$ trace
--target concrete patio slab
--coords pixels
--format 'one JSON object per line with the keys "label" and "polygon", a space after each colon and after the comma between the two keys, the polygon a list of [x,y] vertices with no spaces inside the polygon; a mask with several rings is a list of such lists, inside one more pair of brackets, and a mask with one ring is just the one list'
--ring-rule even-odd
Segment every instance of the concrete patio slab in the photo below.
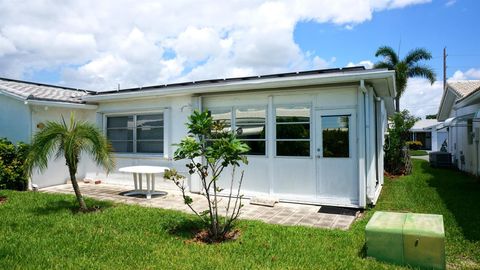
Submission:
{"label": "concrete patio slab", "polygon": [[[272,207],[254,205],[250,204],[248,199],[242,199],[244,206],[240,215],[240,219],[260,220],[267,223],[285,225],[296,225],[323,228],[347,230],[355,220],[356,216],[322,213],[317,213],[321,206],[286,203],[281,202]],[[150,199],[124,196],[120,194],[133,189],[129,186],[106,184],[98,184],[98,185],[83,183],[79,183],[83,195],[94,199],[105,200],[129,204],[135,204],[148,207],[152,207],[176,210],[191,213],[191,210],[183,203],[183,199],[179,190],[170,189],[165,191],[169,194],[164,196],[156,197]],[[40,192],[70,194],[74,194],[71,184],[66,184],[39,189]],[[201,194],[189,194],[194,201],[193,205],[197,210],[202,211],[208,208],[206,199]],[[225,206],[227,201],[224,197],[219,204],[219,208]]]}

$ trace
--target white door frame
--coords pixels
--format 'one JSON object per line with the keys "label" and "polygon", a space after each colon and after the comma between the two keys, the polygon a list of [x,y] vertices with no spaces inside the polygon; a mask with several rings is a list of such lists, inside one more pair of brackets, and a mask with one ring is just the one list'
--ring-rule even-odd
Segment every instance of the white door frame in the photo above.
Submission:
{"label": "white door frame", "polygon": [[[357,120],[356,109],[352,108],[326,109],[317,108],[313,116],[315,125],[314,128],[315,130],[312,143],[315,145],[313,156],[315,159],[315,173],[317,188],[316,192],[317,202],[343,206],[353,206],[357,207],[359,205],[358,188],[358,184],[355,184],[352,188],[356,190],[356,198],[347,198],[355,202],[345,201],[345,198],[330,198],[327,202],[325,197],[320,195],[322,182],[322,169],[323,151],[322,116],[337,116],[349,115],[349,159],[352,159],[351,162],[352,177],[358,181],[358,151],[356,142],[357,132]],[[337,167],[332,169],[341,170],[345,168]],[[337,159],[336,157],[331,159]]]}

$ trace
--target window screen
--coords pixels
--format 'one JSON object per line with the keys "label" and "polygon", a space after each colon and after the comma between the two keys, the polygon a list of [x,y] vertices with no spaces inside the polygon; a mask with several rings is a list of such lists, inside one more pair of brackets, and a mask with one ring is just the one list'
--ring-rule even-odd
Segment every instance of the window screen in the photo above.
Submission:
{"label": "window screen", "polygon": [[159,113],[160,114],[146,114],[138,115],[116,116],[107,116],[107,137],[111,142],[115,152],[124,153],[163,153],[164,123],[163,114]]}

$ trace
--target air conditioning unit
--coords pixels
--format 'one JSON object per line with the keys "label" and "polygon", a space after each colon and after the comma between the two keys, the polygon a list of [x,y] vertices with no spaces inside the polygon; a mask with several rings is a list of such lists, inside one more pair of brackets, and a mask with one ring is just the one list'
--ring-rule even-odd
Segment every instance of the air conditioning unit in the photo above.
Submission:
{"label": "air conditioning unit", "polygon": [[429,161],[431,166],[434,167],[442,167],[447,168],[452,167],[452,158],[451,154],[447,152],[438,151],[436,152],[430,152],[429,155]]}

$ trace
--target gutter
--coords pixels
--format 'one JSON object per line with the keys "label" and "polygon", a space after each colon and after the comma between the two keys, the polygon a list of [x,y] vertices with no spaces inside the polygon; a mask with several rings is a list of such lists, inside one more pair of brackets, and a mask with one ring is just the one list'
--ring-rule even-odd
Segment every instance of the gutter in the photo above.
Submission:
{"label": "gutter", "polygon": [[292,77],[277,78],[236,82],[228,82],[218,85],[202,85],[176,86],[169,88],[162,87],[156,90],[148,90],[142,91],[141,89],[127,92],[121,92],[106,94],[88,95],[81,98],[85,101],[112,101],[116,99],[121,99],[142,98],[154,96],[172,96],[177,95],[200,94],[249,90],[256,90],[274,88],[279,88],[314,85],[353,82],[364,80],[387,79],[393,75],[395,71],[383,71],[365,72],[354,74],[326,74],[314,75],[303,78],[290,78]]}
{"label": "gutter", "polygon": [[82,109],[93,110],[98,108],[98,106],[96,105],[91,104],[75,103],[64,102],[50,101],[32,100],[28,100],[28,99],[24,101],[24,105],[29,105],[46,106],[63,108]]}
{"label": "gutter", "polygon": [[[364,80],[362,79],[360,82],[359,89],[362,92],[361,97],[363,97],[363,100],[358,102],[362,102],[362,113],[364,129],[363,130],[363,149],[360,147],[358,155],[359,158],[363,156],[363,171],[359,169],[359,173],[363,173],[362,177],[359,177],[360,181],[359,182],[359,206],[365,208],[366,208],[367,204],[368,191],[367,193],[368,171],[367,154],[368,148],[367,131],[368,127],[366,99],[368,94],[368,90],[366,89]],[[357,142],[361,142],[361,140]]]}

